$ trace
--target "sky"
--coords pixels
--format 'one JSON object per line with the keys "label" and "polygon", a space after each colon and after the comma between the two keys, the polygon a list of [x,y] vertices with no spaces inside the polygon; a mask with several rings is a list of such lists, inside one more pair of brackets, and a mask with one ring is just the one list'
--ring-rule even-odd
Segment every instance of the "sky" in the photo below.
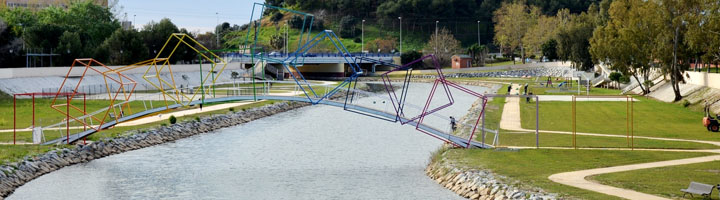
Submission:
{"label": "sky", "polygon": [[[191,32],[212,32],[217,24],[218,18],[220,23],[227,22],[240,25],[250,22],[254,2],[261,3],[265,0],[204,0],[200,1],[196,0],[119,0],[117,7],[117,15],[122,21],[127,13],[127,20],[132,22],[136,28],[141,28],[151,21],[159,22],[162,18],[168,18],[180,28],[185,28]],[[256,11],[255,19],[260,11]]]}

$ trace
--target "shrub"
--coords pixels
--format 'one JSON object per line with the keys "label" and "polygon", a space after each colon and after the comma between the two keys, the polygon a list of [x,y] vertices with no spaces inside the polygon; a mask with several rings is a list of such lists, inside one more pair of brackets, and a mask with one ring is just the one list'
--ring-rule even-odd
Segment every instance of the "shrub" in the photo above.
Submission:
{"label": "shrub", "polygon": [[229,108],[230,113],[231,112],[235,112],[235,108],[231,108],[233,107]]}
{"label": "shrub", "polygon": [[622,78],[621,76],[619,82],[625,84],[629,83],[631,79],[629,78],[631,77],[627,76],[623,75]]}
{"label": "shrub", "polygon": [[683,106],[686,107],[690,106],[691,103],[689,101],[685,100],[683,100],[682,103]]}
{"label": "shrub", "polygon": [[276,22],[280,21],[283,17],[284,16],[283,14],[279,12],[275,12],[271,17],[271,21]]}
{"label": "shrub", "polygon": [[[421,53],[417,51],[410,51],[401,55],[401,61],[403,65],[407,64],[411,62],[421,58],[423,56],[422,53]],[[417,62],[410,66],[411,68],[416,69],[421,69],[425,66],[423,66],[423,62]]]}
{"label": "shrub", "polygon": [[201,121],[199,117],[197,115],[195,118],[195,121],[200,122]]}
{"label": "shrub", "polygon": [[356,43],[362,43],[362,39],[360,38],[355,38],[353,41]]}
{"label": "shrub", "polygon": [[177,118],[173,115],[172,114],[169,118],[169,123],[171,124],[175,124],[177,122]]}
{"label": "shrub", "polygon": [[160,126],[165,127],[168,125],[164,123],[163,123],[161,124],[160,125]]}

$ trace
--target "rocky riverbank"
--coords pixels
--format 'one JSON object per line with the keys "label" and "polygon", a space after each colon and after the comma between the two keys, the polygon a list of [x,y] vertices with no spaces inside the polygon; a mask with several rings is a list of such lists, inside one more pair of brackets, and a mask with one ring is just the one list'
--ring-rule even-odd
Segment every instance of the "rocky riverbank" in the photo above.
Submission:
{"label": "rocky riverbank", "polygon": [[470,169],[458,166],[451,161],[443,157],[445,150],[440,150],[433,160],[428,164],[425,173],[439,184],[465,198],[481,200],[495,200],[518,199],[540,200],[557,199],[556,194],[549,194],[538,188],[527,189],[518,187],[518,183],[513,183],[507,178],[487,170],[474,169]]}
{"label": "rocky riverbank", "polygon": [[87,145],[77,145],[73,148],[56,149],[43,154],[32,157],[27,157],[23,161],[0,166],[0,200],[13,193],[16,188],[44,174],[75,164],[88,162],[95,159],[177,140],[195,135],[210,132],[222,128],[233,126],[276,114],[309,105],[308,103],[290,102],[284,102],[251,109],[246,111],[213,116],[202,118],[198,121],[187,121],[168,126],[140,132],[136,134],[93,142]]}

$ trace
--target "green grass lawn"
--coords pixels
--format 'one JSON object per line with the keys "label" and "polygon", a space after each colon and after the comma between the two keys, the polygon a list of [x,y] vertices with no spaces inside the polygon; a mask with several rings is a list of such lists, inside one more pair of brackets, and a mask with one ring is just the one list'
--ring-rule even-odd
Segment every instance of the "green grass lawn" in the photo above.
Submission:
{"label": "green grass lawn", "polygon": [[[475,149],[451,149],[444,156],[466,168],[487,169],[519,182],[522,186],[539,187],[549,192],[562,194],[567,197],[585,199],[619,199],[619,198],[572,187],[552,182],[547,177],[553,174],[557,173],[587,169],[606,167],[649,162],[678,159],[708,155],[710,153],[664,152],[625,151],[579,150],[534,150],[502,151]],[[679,182],[687,184],[684,180]]]}
{"label": "green grass lawn", "polygon": [[[656,168],[638,170],[598,175],[590,178],[603,184],[609,185],[617,187],[635,190],[641,192],[669,198],[681,198],[684,193],[679,190],[687,188],[691,181],[714,185],[720,184],[720,161],[709,162],[693,164],[675,166]],[[717,189],[712,194],[712,199],[719,200]],[[696,194],[694,199],[703,199]],[[690,194],[685,197],[690,198]]]}
{"label": "green grass lawn", "polygon": [[[685,142],[667,141],[644,139],[634,138],[634,148],[668,149],[716,149],[719,147],[714,145],[690,142]],[[578,148],[629,148],[626,138],[607,137],[587,136],[578,135],[576,139]],[[499,146],[517,146],[536,147],[536,137],[535,133],[522,133],[500,130]],[[573,147],[572,142],[572,135],[548,133],[539,132],[539,147]],[[486,143],[492,143],[494,137],[494,133],[486,133]]]}
{"label": "green grass lawn", "polygon": [[0,165],[6,164],[6,163],[18,161],[26,156],[31,156],[41,154],[56,148],[62,148],[66,146],[52,146],[30,145],[0,145]]}
{"label": "green grass lawn", "polygon": [[[720,141],[720,134],[708,132],[701,124],[702,112],[698,112],[687,109],[677,104],[671,104],[644,98],[638,98],[640,101],[634,103],[634,136],[643,136],[686,139],[698,140]],[[627,130],[626,121],[626,102],[577,102],[577,132],[583,132],[609,134],[625,135]],[[554,101],[552,102],[540,102],[540,130],[572,131],[572,102],[564,102]],[[534,104],[521,103],[521,114],[523,128],[534,129],[535,115]]]}
{"label": "green grass lawn", "polygon": [[[65,115],[51,108],[52,99],[35,99],[35,114],[36,126],[48,126],[62,121],[65,117]],[[32,122],[32,99],[17,99],[17,128],[19,129],[31,127]],[[13,100],[4,98],[0,100],[0,113],[5,113],[0,116],[0,129],[13,129]],[[86,100],[86,109],[89,114],[103,108],[107,108],[110,104],[110,100]],[[139,101],[134,101],[129,103],[130,109],[125,109],[125,114],[128,115],[136,112],[145,110],[145,106],[150,107],[150,105],[143,105],[143,102]],[[83,103],[82,99],[75,99],[70,103],[74,106],[80,109],[83,109]],[[70,115],[76,117],[83,116],[82,112],[70,108]],[[56,104],[65,104],[65,98],[57,100]],[[153,101],[154,106],[165,105],[160,101]],[[63,106],[58,108],[64,111],[67,107]],[[104,113],[95,116],[101,119]],[[71,126],[80,125],[80,123],[71,123]],[[110,120],[109,116],[106,121]],[[119,104],[119,101],[114,102]]]}
{"label": "green grass lawn", "polygon": [[[0,145],[0,164],[19,160],[28,155],[34,155],[46,152],[58,147],[52,145]],[[88,137],[87,139],[91,141],[101,140],[99,139],[116,137],[123,134],[133,134],[137,132],[150,129],[169,124],[169,121],[160,121],[131,127],[116,127],[99,132]],[[178,122],[194,120],[198,117],[212,116],[218,114],[224,114],[230,112],[230,108],[229,109],[226,109],[185,116],[177,118]],[[276,103],[281,101],[266,100],[231,108],[233,111],[238,112],[243,111],[248,109]],[[25,141],[29,142],[32,140],[32,136],[31,132],[18,132],[18,141]],[[57,131],[45,131],[46,137],[49,140],[61,137]],[[12,132],[8,133],[0,133],[0,141],[12,141]],[[71,134],[77,133],[80,130],[71,130]],[[177,109],[172,111],[178,111],[183,109]]]}
{"label": "green grass lawn", "polygon": [[[164,125],[171,124],[166,119],[165,121],[161,121],[144,124],[136,126],[119,126],[99,132],[88,137],[89,140],[98,140],[104,138],[111,138],[126,133],[131,134],[134,132],[127,132],[130,131],[139,131],[146,130],[158,127]],[[243,111],[252,108],[259,107],[279,102],[281,101],[270,100],[267,100],[234,107],[226,109],[213,111],[178,117],[177,118],[178,123],[184,121],[195,120],[197,116],[200,118],[220,114],[224,114],[228,113],[231,109],[237,112]],[[180,110],[172,110],[171,112],[175,112]]]}

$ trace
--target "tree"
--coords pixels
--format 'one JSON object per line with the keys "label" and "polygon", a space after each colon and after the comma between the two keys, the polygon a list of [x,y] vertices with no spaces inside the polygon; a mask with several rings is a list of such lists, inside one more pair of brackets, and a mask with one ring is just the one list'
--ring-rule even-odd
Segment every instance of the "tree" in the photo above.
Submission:
{"label": "tree", "polygon": [[699,0],[699,8],[687,13],[685,18],[688,22],[686,37],[685,41],[690,49],[694,52],[696,56],[694,64],[704,63],[706,65],[712,63],[718,64],[720,60],[720,5],[713,0]]}
{"label": "tree", "polygon": [[461,50],[461,46],[459,41],[453,36],[449,30],[442,28],[437,35],[433,34],[430,39],[426,46],[425,52],[428,53],[428,52],[433,53],[438,59],[440,65],[444,66],[450,64],[451,56],[457,53]]}
{"label": "tree", "polygon": [[[164,58],[170,55],[173,49],[168,49],[167,46],[162,55],[157,55],[161,50],[173,33],[184,33],[192,37],[192,36],[186,29],[179,29],[169,19],[165,18],[157,22],[152,21],[145,25],[140,34],[148,50],[148,51],[145,57],[155,58],[157,56]],[[183,44],[180,44],[173,55],[170,59],[170,63],[176,63],[179,61],[191,61],[197,59],[195,51]],[[170,42],[177,42],[178,40],[173,38]],[[177,43],[170,43],[175,44]]]}
{"label": "tree", "polygon": [[20,59],[16,59],[21,55],[22,45],[22,41],[17,35],[13,33],[13,29],[12,25],[7,24],[0,16],[0,63],[0,67],[15,67],[20,66]]}
{"label": "tree", "polygon": [[472,46],[468,47],[467,52],[467,54],[471,56],[474,62],[479,66],[484,66],[485,64],[486,57],[488,53],[488,48],[484,45],[473,44]]}
{"label": "tree", "polygon": [[395,50],[397,40],[392,38],[377,38],[371,42],[368,43],[368,48],[371,52],[377,49],[378,54],[379,53],[388,53],[394,50]]}
{"label": "tree", "polygon": [[[527,32],[522,39],[526,49],[534,54],[541,53],[543,45],[549,41],[554,39],[557,35],[557,28],[559,24],[558,18],[554,16],[550,16],[540,15],[536,23],[532,23],[531,27],[527,31]],[[531,14],[532,17],[536,17],[537,14]]]}
{"label": "tree", "polygon": [[[401,55],[401,61],[403,65],[404,65],[419,59],[423,57],[422,53],[421,53],[417,51],[408,51],[410,52],[406,52]],[[410,67],[413,69],[420,69],[424,68],[423,63],[424,62],[419,62],[412,64]]]}
{"label": "tree", "polygon": [[614,72],[610,73],[608,78],[612,81],[617,82],[615,83],[619,83],[621,78],[622,78],[623,75],[621,73],[617,72]]}
{"label": "tree", "polygon": [[662,66],[666,75],[669,75],[671,83],[675,96],[674,100],[678,101],[682,99],[680,91],[679,84],[683,80],[683,72],[688,68],[692,57],[684,37],[687,33],[688,23],[690,19],[687,14],[699,9],[699,1],[693,0],[656,0],[659,10],[659,17],[653,19],[662,25],[652,52],[657,54],[660,65]]}
{"label": "tree", "polygon": [[207,33],[199,34],[197,35],[195,39],[201,44],[207,48],[210,49],[220,49],[220,46],[217,45],[217,39],[215,34],[211,32],[205,32]]}
{"label": "tree", "polygon": [[[562,60],[571,62],[575,68],[582,70],[590,70],[594,65],[594,61],[589,51],[590,44],[589,39],[593,36],[593,32],[598,25],[598,8],[592,4],[588,11],[577,15],[570,15],[568,19],[560,29],[557,38],[558,45],[557,48],[558,57]],[[566,20],[561,17],[561,21]]]}
{"label": "tree", "polygon": [[284,33],[281,33],[279,32],[271,36],[270,41],[270,47],[274,50],[282,50],[285,46],[285,37]]}
{"label": "tree", "polygon": [[514,52],[517,48],[521,48],[521,56],[524,63],[524,59],[523,38],[527,32],[528,26],[530,22],[530,16],[529,9],[525,4],[518,2],[509,4],[504,2],[499,9],[495,11],[493,20],[495,23],[495,43],[500,45],[500,46],[508,49],[511,54],[514,62]]}
{"label": "tree", "polygon": [[146,55],[147,49],[140,35],[136,30],[132,29],[128,30],[118,29],[101,45],[101,49],[108,51],[107,57],[108,63],[116,65],[125,65],[135,63],[141,61],[137,59],[143,58]]}
{"label": "tree", "polygon": [[80,57],[83,53],[83,46],[81,41],[80,34],[74,32],[66,31],[60,36],[57,51],[61,54],[60,59],[59,65],[71,65],[75,58]]}
{"label": "tree", "polygon": [[[656,58],[653,50],[656,44],[655,41],[658,36],[660,26],[654,20],[661,17],[657,11],[659,9],[656,3],[639,0],[614,1],[609,8],[609,21],[595,30],[593,36],[590,41],[591,45],[590,51],[595,61],[605,63],[612,69],[633,77],[639,83],[645,82],[639,79],[639,76],[643,76],[645,81],[649,79],[648,75],[653,63]],[[650,92],[648,87],[640,83],[640,87],[645,94]]]}
{"label": "tree", "polygon": [[355,36],[358,31],[356,27],[357,22],[358,24],[358,20],[354,17],[350,15],[343,17],[340,22],[340,37],[344,38],[348,38],[355,37]]}
{"label": "tree", "polygon": [[557,41],[554,39],[550,39],[544,43],[543,44],[541,48],[541,49],[543,56],[549,60],[554,60],[558,59],[557,50]]}

